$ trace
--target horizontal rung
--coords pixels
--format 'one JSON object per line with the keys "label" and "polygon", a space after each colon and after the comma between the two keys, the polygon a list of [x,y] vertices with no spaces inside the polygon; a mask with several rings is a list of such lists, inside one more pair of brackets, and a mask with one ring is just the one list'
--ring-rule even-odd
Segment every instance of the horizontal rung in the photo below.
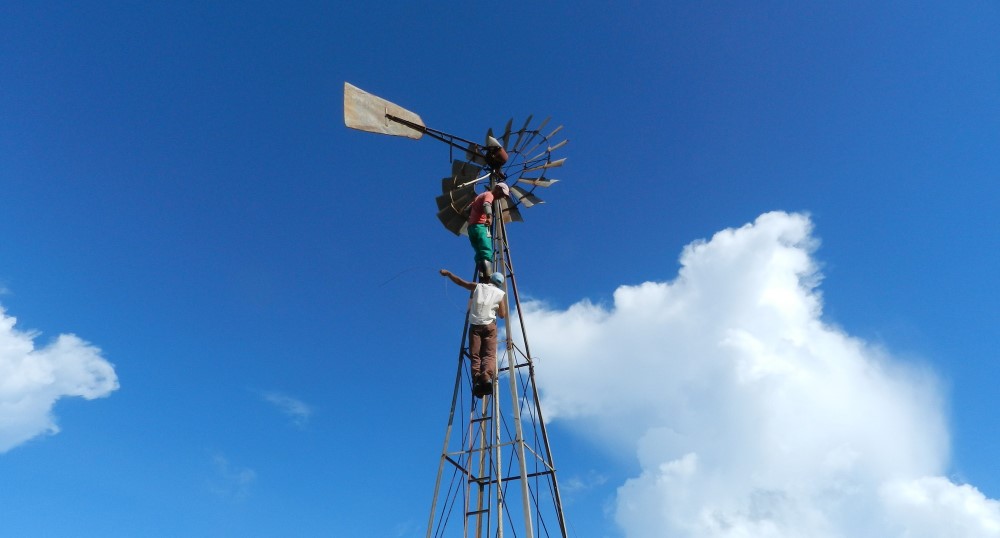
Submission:
{"label": "horizontal rung", "polygon": [[[497,483],[495,479],[490,477],[483,477],[478,479],[474,478],[470,478],[469,482],[475,482],[482,485]],[[535,477],[554,474],[554,471],[541,471],[527,474],[524,478],[533,478]],[[503,482],[511,482],[520,480],[520,475],[511,475],[503,478]]]}

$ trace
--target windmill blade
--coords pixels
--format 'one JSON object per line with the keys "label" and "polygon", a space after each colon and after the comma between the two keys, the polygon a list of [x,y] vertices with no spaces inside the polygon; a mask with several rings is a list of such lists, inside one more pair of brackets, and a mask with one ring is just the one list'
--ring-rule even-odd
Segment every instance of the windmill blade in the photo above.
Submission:
{"label": "windmill blade", "polygon": [[534,141],[536,137],[541,135],[541,131],[544,127],[551,119],[551,117],[546,117],[532,133],[530,137],[526,138],[519,151],[523,154],[529,154],[547,140],[544,138],[529,149],[525,150],[528,145]]}
{"label": "windmill blade", "polygon": [[[456,189],[453,177],[446,177],[442,179],[442,192],[446,195]],[[438,203],[438,208],[440,209],[443,207],[441,202],[442,196],[437,197]]]}
{"label": "windmill blade", "polygon": [[514,143],[510,148],[512,150],[517,147],[524,133],[526,132],[527,128],[531,121],[533,117],[532,115],[529,115],[521,129],[517,133],[517,137]]}
{"label": "windmill blade", "polygon": [[517,186],[511,186],[512,195],[517,199],[520,204],[527,208],[539,204],[544,203],[544,201],[531,193]]}
{"label": "windmill blade", "polygon": [[[422,137],[424,125],[421,119],[418,115],[384,99],[368,93],[346,82],[344,86],[344,119],[346,127],[368,132],[418,139]],[[397,117],[417,126],[411,127],[387,119],[386,114]]]}
{"label": "windmill blade", "polygon": [[465,214],[467,208],[472,203],[476,196],[475,188],[471,186],[446,192],[436,198],[437,206],[439,211],[449,207],[457,214]]}
{"label": "windmill blade", "polygon": [[482,168],[479,166],[459,160],[454,160],[452,164],[452,176],[443,180],[443,192],[459,188],[477,181],[477,177]]}
{"label": "windmill blade", "polygon": [[536,129],[537,129],[537,131],[541,132],[551,119],[551,116],[549,116],[544,119],[539,125]]}
{"label": "windmill blade", "polygon": [[531,135],[525,139],[520,148],[513,148],[517,151],[524,153],[528,153],[534,149],[527,151],[523,151],[523,148],[533,141],[536,136],[540,135],[542,129],[551,119],[551,117],[547,117],[535,130],[529,131]]}
{"label": "windmill blade", "polygon": [[514,118],[510,118],[505,127],[505,130],[501,140],[504,148],[506,149],[509,141],[513,119]]}
{"label": "windmill blade", "polygon": [[568,143],[568,139],[564,139],[564,140],[560,142],[553,146],[549,146],[547,150],[550,153],[562,147]]}
{"label": "windmill blade", "polygon": [[538,178],[523,178],[523,177],[518,180],[518,183],[524,183],[538,187],[549,187],[560,180],[556,179]]}
{"label": "windmill blade", "polygon": [[526,160],[529,163],[534,161],[539,160],[568,143],[568,140],[563,140],[563,141],[553,146],[550,146],[538,154]]}
{"label": "windmill blade", "polygon": [[[560,131],[564,127],[561,125],[558,127],[547,136],[545,137],[534,146],[531,149],[523,151],[522,153],[527,154],[532,152],[540,146],[545,142],[551,139],[552,136]],[[529,160],[533,160],[539,157],[537,156]],[[539,155],[544,155],[544,151],[543,153]]]}
{"label": "windmill blade", "polygon": [[460,235],[466,232],[468,218],[468,214],[467,210],[475,198],[476,194],[474,186],[467,187],[448,192],[436,198],[438,209],[437,217],[447,229],[456,235]]}
{"label": "windmill blade", "polygon": [[[535,145],[528,149],[522,151],[522,154],[529,154],[533,152],[537,149],[549,139],[545,138],[542,138],[542,139],[538,141]],[[538,157],[537,156],[532,159],[531,160]]]}
{"label": "windmill blade", "polygon": [[461,179],[471,179],[476,177],[481,168],[461,160],[454,160],[452,164],[452,176]]}
{"label": "windmill blade", "polygon": [[486,162],[484,157],[479,151],[480,146],[474,143],[470,143],[466,151],[466,160],[476,164],[480,166],[486,166]]}
{"label": "windmill blade", "polygon": [[539,135],[539,131],[528,131],[528,136],[524,137],[523,141],[520,146],[513,149],[513,151],[523,154],[527,152],[522,150],[531,143]]}
{"label": "windmill blade", "polygon": [[559,167],[563,165],[566,159],[567,158],[564,158],[539,166],[524,170],[523,173],[533,172],[538,170]]}
{"label": "windmill blade", "polygon": [[437,216],[446,229],[457,235],[465,234],[468,225],[466,217],[456,212],[450,207],[446,207],[438,212]]}
{"label": "windmill blade", "polygon": [[538,160],[550,154],[554,151],[559,149],[568,143],[568,139],[566,139],[553,146],[548,146],[545,150],[534,156],[525,161],[530,163],[530,162]]}
{"label": "windmill blade", "polygon": [[517,222],[523,222],[523,218],[520,213],[517,207],[513,205],[510,201],[505,198],[500,200],[500,208],[504,223]]}

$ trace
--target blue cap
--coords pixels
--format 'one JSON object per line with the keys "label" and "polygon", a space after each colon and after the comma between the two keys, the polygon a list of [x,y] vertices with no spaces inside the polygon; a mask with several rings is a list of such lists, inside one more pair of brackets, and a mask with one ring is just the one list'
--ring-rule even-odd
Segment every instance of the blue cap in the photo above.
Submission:
{"label": "blue cap", "polygon": [[490,277],[490,281],[494,284],[498,286],[498,287],[503,286],[505,278],[503,274],[499,272],[494,272]]}

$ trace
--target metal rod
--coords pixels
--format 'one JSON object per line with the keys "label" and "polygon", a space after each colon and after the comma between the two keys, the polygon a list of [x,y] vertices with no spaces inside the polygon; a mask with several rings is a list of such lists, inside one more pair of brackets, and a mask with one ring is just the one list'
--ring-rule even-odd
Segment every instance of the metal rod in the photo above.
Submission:
{"label": "metal rod", "polygon": [[[508,375],[515,429],[515,439],[517,443],[515,449],[517,455],[521,480],[522,506],[526,538],[533,538],[529,484],[527,480],[527,471],[524,450],[524,441],[519,408],[519,398],[517,388],[517,375]],[[505,227],[502,218],[498,218],[496,222],[502,248],[502,254],[506,252],[508,254],[505,261],[509,261],[509,254]],[[506,341],[508,358],[513,356],[513,343],[509,322]],[[507,264],[510,270],[512,290],[516,294],[516,284],[511,267]],[[496,214],[500,215],[499,204],[497,200],[495,210]],[[508,298],[505,294],[504,301],[510,303]],[[523,320],[520,320],[522,327],[523,336]],[[518,304],[518,311],[520,317],[520,308]]]}
{"label": "metal rod", "polygon": [[450,455],[444,455],[445,459],[459,470],[463,472],[463,474],[468,474],[469,472],[467,468],[461,463],[457,461],[450,457]]}
{"label": "metal rod", "polygon": [[[500,424],[500,420],[494,420],[495,443],[495,450],[490,453],[494,458],[494,464],[493,468],[496,473],[496,482],[497,484],[496,493],[497,507],[501,506],[506,500],[502,497],[502,471],[501,467],[502,461],[501,455],[502,451]],[[492,385],[492,402],[494,409],[494,417],[500,417],[499,393],[499,383],[495,379]],[[497,530],[497,537],[502,538],[503,534],[503,523],[502,512],[498,509],[496,514]]]}
{"label": "metal rod", "polygon": [[[522,336],[524,341],[525,355],[529,371],[529,377],[532,391],[532,395],[545,450],[548,465],[554,470],[555,465],[543,417],[536,383],[534,381],[534,369],[518,292],[516,284],[516,278],[512,262],[512,258],[505,228],[501,218],[501,230],[505,252],[505,262],[510,270],[510,278]],[[557,477],[554,471],[551,476],[552,480],[554,498],[556,506],[556,515],[563,538],[568,536],[562,506]]]}
{"label": "metal rod", "polygon": [[456,140],[469,144],[474,144],[477,148],[481,146],[476,143],[454,135],[433,129],[427,127],[398,117],[387,113],[385,116],[388,120],[404,125],[438,140],[446,143],[456,148],[467,152],[469,148],[465,147],[454,142]]}
{"label": "metal rod", "polygon": [[[437,500],[439,492],[442,473],[447,455],[449,441],[454,421],[456,407],[462,375],[463,361],[463,350],[466,345],[466,336],[468,331],[464,328],[462,333],[461,342],[458,355],[458,361],[456,377],[444,442],[441,459],[435,485],[426,538],[431,538],[433,530],[433,525]],[[465,324],[467,328],[469,320],[467,311]]]}

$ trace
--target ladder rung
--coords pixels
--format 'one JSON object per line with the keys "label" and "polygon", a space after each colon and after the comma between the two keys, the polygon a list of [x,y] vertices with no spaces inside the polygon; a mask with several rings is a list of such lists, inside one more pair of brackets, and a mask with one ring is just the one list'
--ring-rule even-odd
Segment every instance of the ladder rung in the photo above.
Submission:
{"label": "ladder rung", "polygon": [[[475,482],[481,486],[489,484],[493,484],[497,482],[493,477],[482,477],[480,478],[470,478],[469,482]],[[542,471],[540,472],[530,473],[525,476],[525,478],[532,478],[547,475],[553,475],[555,471]],[[519,480],[522,478],[518,475],[511,475],[503,478],[503,482],[511,482]]]}

